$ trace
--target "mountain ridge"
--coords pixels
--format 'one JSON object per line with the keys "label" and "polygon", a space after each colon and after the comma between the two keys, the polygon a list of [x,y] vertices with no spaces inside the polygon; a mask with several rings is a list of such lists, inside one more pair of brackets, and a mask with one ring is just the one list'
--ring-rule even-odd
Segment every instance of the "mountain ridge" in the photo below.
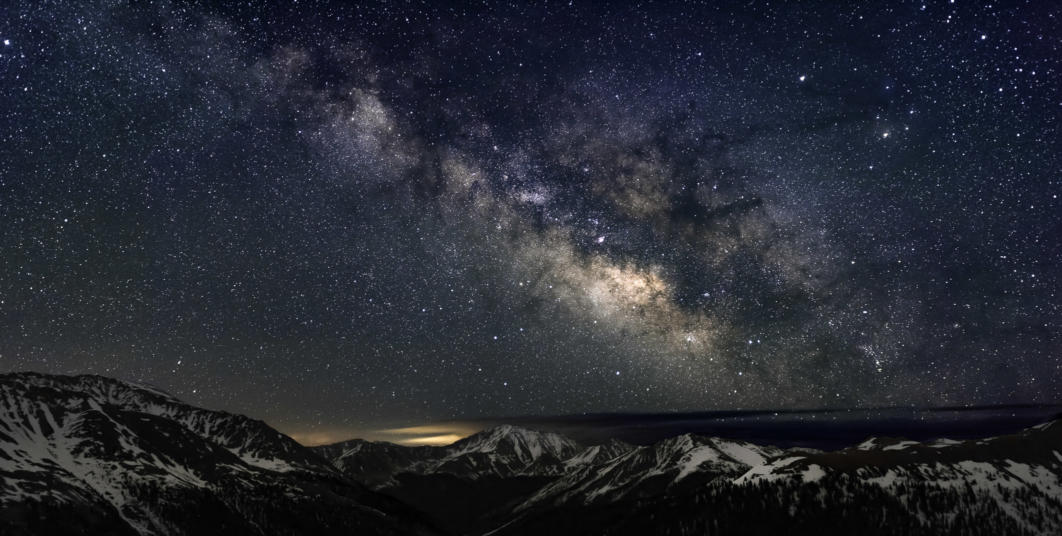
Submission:
{"label": "mountain ridge", "polygon": [[[967,528],[982,525],[1004,534],[1062,530],[1062,421],[1052,420],[1014,434],[961,441],[939,438],[927,442],[875,436],[841,450],[827,451],[798,447],[782,448],[717,437],[683,434],[649,445],[628,445],[609,455],[583,461],[597,445],[582,445],[560,463],[566,469],[558,475],[531,465],[512,475],[548,477],[548,481],[532,493],[504,502],[492,516],[496,523],[490,534],[526,534],[541,530],[557,531],[568,525],[540,525],[539,520],[578,515],[580,511],[606,511],[632,504],[636,507],[716,493],[705,500],[720,501],[725,495],[741,495],[764,486],[799,494],[800,488],[822,489],[821,493],[837,493],[837,508],[850,508],[856,497],[876,497],[889,503],[895,517],[909,508],[908,531],[933,534],[960,525]],[[448,465],[423,462],[402,467],[377,489],[407,498],[417,495],[404,488],[422,485],[421,479],[441,478],[439,472],[458,477],[475,478]],[[523,437],[544,433],[508,425],[485,430],[457,443],[482,445],[484,436],[496,440],[501,430]],[[446,457],[465,451],[462,446],[420,451],[426,455]],[[952,511],[942,514],[926,509],[924,500],[954,505]],[[780,505],[770,515],[792,515]],[[922,502],[912,503],[908,493],[916,493]]]}
{"label": "mountain ridge", "polygon": [[[0,376],[0,533],[25,534],[111,533],[118,534],[187,534],[198,533],[265,534],[282,532],[342,534],[358,528],[382,534],[431,534],[435,532],[419,513],[340,474],[326,461],[260,421],[238,415],[192,407],[167,394],[101,376],[57,376],[17,373]],[[301,513],[296,520],[289,513]]]}
{"label": "mountain ridge", "polygon": [[497,534],[631,534],[758,533],[784,530],[790,533],[1024,534],[1062,533],[1062,421],[1053,420],[1010,434],[977,439],[916,441],[895,437],[870,437],[842,449],[828,451],[796,447],[785,448],[714,436],[683,434],[642,446],[619,441],[583,442],[552,432],[511,425],[495,426],[446,446],[405,446],[357,439],[307,448],[255,418],[193,407],[161,390],[94,375],[76,376],[9,373],[0,376],[0,533],[11,534],[225,534]]}

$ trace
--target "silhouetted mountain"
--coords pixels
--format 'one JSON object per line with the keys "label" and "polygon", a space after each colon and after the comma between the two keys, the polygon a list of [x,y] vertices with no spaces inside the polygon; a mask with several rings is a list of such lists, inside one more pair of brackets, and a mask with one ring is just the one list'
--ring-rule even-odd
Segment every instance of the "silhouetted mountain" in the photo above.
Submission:
{"label": "silhouetted mountain", "polygon": [[253,418],[192,407],[159,390],[95,376],[67,377],[25,373],[0,375],[0,534],[477,534],[511,535],[648,534],[1062,534],[1062,423],[1056,420],[1010,435],[963,441],[871,438],[843,450],[785,449],[742,441],[686,434],[639,447],[616,441],[588,445],[557,434],[506,425],[489,429],[445,447],[411,447],[357,440],[308,449]]}
{"label": "silhouetted mountain", "polygon": [[431,534],[418,513],[392,498],[373,492],[342,474],[311,451],[259,421],[241,416],[191,407],[158,390],[96,376],[67,377],[22,373],[0,376],[0,534],[348,534],[354,532],[388,534]]}
{"label": "silhouetted mountain", "polygon": [[653,445],[634,448],[602,462],[585,465],[544,487],[518,507],[517,511],[527,510],[537,505],[556,506],[562,504],[583,504],[615,502],[631,498],[650,497],[680,489],[690,489],[721,477],[737,477],[783,452],[775,447],[761,447],[748,443],[700,437],[687,434],[665,440]]}
{"label": "silhouetted mountain", "polygon": [[[617,442],[600,445],[583,445],[556,435],[506,425],[488,430],[447,447],[412,448],[376,443],[370,445],[403,462],[389,471],[374,465],[375,488],[428,512],[443,526],[458,533],[510,535],[525,534],[757,534],[775,531],[797,534],[1028,534],[1062,533],[1062,424],[1055,421],[1012,435],[968,441],[937,440],[922,443],[895,438],[871,438],[852,448],[831,452],[797,448],[786,449],[688,434],[637,447]],[[335,458],[338,466],[356,456],[369,460],[363,446]],[[333,447],[318,447],[318,452],[327,455]]]}
{"label": "silhouetted mountain", "polygon": [[[648,447],[639,457],[636,450],[598,467],[589,468],[549,484],[516,509],[516,517],[493,534],[579,533],[585,531],[603,534],[699,534],[711,531],[726,534],[757,534],[778,531],[793,534],[1061,534],[1062,525],[1062,423],[1055,421],[1013,435],[966,441],[939,440],[923,443],[894,439],[869,439],[856,447],[834,452],[771,449],[713,439],[677,438]],[[636,457],[645,460],[632,471],[621,469]]]}

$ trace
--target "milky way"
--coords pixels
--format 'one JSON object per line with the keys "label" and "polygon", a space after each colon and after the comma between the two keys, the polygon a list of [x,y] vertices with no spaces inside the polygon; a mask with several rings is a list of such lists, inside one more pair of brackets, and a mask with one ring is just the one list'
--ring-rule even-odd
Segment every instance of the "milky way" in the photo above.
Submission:
{"label": "milky way", "polygon": [[5,7],[0,18],[0,138],[0,369],[102,374],[157,385],[192,403],[250,414],[298,434],[337,434],[451,419],[592,412],[977,404],[1056,401],[1060,398],[1062,194],[1062,13],[1049,3],[884,3],[880,6],[656,5],[605,8],[592,3],[445,7],[423,4],[215,5],[37,2]]}

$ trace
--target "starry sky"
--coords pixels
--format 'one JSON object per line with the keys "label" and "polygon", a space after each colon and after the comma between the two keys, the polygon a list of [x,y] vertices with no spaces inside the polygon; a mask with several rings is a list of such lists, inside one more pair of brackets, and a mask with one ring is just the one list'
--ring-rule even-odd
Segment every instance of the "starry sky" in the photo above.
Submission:
{"label": "starry sky", "polygon": [[1053,2],[977,2],[959,0],[863,4],[746,2],[658,3],[541,2],[533,3],[121,2],[17,2],[0,8],[0,370],[101,374],[156,385],[191,403],[260,417],[297,437],[325,438],[455,419],[610,412],[870,407],[1058,402],[1062,396],[1062,135],[1062,8]]}

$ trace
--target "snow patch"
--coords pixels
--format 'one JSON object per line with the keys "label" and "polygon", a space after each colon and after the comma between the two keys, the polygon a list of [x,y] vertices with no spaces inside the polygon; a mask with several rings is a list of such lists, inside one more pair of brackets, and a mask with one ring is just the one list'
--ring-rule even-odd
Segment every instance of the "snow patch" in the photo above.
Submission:
{"label": "snow patch", "polygon": [[802,473],[801,477],[804,482],[815,482],[823,478],[826,474],[825,470],[817,464],[810,464],[806,470]]}
{"label": "snow patch", "polygon": [[731,458],[739,462],[748,466],[759,466],[764,464],[765,458],[761,452],[744,444],[726,441],[717,441],[716,444],[719,450]]}
{"label": "snow patch", "polygon": [[683,457],[679,473],[674,481],[679,481],[698,470],[703,463],[719,460],[719,452],[711,447],[700,447],[690,452]]}
{"label": "snow patch", "polygon": [[776,471],[788,466],[797,461],[805,459],[803,456],[794,456],[772,461],[771,463],[755,466],[733,481],[737,484],[743,484],[762,480],[773,481],[788,477]]}
{"label": "snow patch", "polygon": [[882,448],[883,451],[902,450],[906,449],[906,448],[920,443],[916,441],[905,440]]}

